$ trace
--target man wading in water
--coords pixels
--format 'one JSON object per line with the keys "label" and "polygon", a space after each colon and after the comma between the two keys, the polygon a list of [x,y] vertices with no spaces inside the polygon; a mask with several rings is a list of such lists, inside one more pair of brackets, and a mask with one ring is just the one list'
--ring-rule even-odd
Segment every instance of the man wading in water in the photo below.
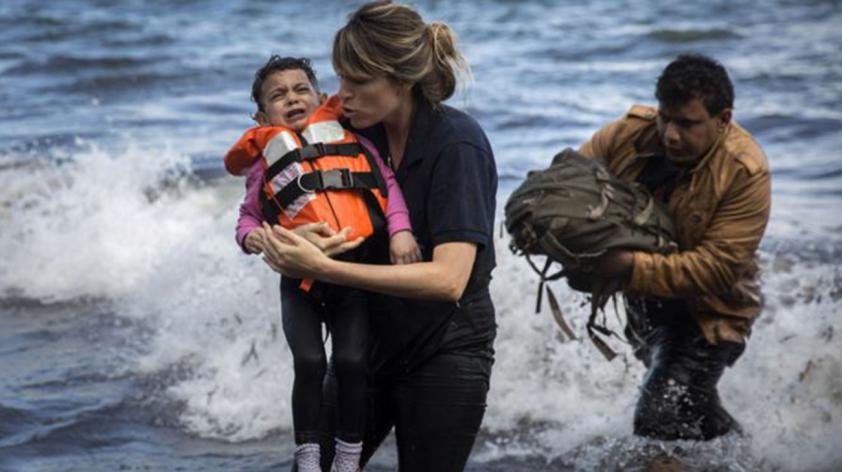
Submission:
{"label": "man wading in water", "polygon": [[713,59],[696,54],[679,56],[666,67],[657,81],[658,108],[634,105],[625,116],[601,128],[579,150],[588,157],[604,159],[610,171],[623,180],[642,184],[667,206],[676,226],[679,251],[669,255],[623,250],[609,251],[596,262],[596,275],[622,279],[629,322],[625,332],[647,369],[634,417],[634,434],[664,440],[686,439],[707,440],[741,429],[737,421],[722,407],[716,386],[726,366],[731,366],[743,352],[752,324],[762,309],[757,276],[756,252],[768,221],[771,201],[770,174],[765,155],[749,133],[732,120],[734,89],[725,69]]}

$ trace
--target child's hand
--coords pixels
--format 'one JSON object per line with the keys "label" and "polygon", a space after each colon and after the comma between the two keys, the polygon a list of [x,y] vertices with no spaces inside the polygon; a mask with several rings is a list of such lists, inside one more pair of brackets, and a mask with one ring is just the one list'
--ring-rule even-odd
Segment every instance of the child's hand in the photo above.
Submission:
{"label": "child's hand", "polygon": [[422,258],[419,248],[411,231],[400,231],[391,236],[390,241],[390,258],[392,263],[397,265],[414,263],[415,262],[420,262]]}
{"label": "child's hand", "polygon": [[245,240],[244,244],[247,251],[252,254],[259,254],[263,252],[263,237],[265,230],[262,228],[258,227],[249,232]]}

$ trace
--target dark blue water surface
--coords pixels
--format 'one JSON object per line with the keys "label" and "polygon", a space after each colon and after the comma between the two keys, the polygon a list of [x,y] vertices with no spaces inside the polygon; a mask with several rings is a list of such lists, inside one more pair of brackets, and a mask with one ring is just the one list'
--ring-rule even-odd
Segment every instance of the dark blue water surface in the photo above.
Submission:
{"label": "dark blue water surface", "polygon": [[[250,124],[252,74],[272,53],[311,57],[325,91],[337,89],[329,58],[333,35],[359,2],[221,1],[5,1],[0,4],[0,392],[0,471],[235,470],[287,470],[292,452],[289,401],[291,359],[278,326],[276,279],[258,260],[240,255],[231,238],[242,183],[223,174],[221,156]],[[428,2],[416,3],[426,19],[448,21],[472,67],[473,80],[449,102],[477,117],[493,144],[501,180],[500,202],[530,169],[544,166],[559,149],[577,145],[608,120],[618,117],[633,103],[653,103],[653,85],[660,71],[678,52],[697,51],[717,57],[730,71],[736,90],[735,118],[765,147],[773,170],[774,212],[761,253],[768,306],[744,357],[723,382],[723,394],[752,437],[679,446],[698,470],[832,470],[842,459],[842,390],[838,335],[842,325],[842,216],[842,3],[837,1],[651,2],[638,0],[577,2],[531,1]],[[650,444],[630,438],[631,412],[643,370],[628,353],[612,364],[603,363],[587,343],[558,343],[550,316],[532,316],[535,279],[521,261],[509,255],[501,239],[493,292],[500,324],[497,359],[486,420],[468,469],[476,471],[578,470],[642,470],[644,458],[676,445]],[[389,441],[366,470],[394,470],[394,446]],[[563,304],[581,329],[581,298],[559,285]]]}

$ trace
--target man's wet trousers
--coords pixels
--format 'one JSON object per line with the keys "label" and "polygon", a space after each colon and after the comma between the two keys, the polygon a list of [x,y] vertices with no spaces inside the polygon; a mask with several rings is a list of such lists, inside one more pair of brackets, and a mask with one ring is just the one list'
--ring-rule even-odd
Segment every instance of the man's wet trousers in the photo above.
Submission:
{"label": "man's wet trousers", "polygon": [[731,366],[744,351],[745,344],[726,342],[713,345],[706,340],[696,322],[689,314],[684,303],[679,301],[659,301],[647,300],[627,300],[627,311],[629,322],[626,333],[634,348],[636,357],[643,361],[647,368],[634,416],[634,434],[664,440],[684,439],[709,440],[740,428],[739,423],[722,407],[717,388],[717,384],[727,366]]}

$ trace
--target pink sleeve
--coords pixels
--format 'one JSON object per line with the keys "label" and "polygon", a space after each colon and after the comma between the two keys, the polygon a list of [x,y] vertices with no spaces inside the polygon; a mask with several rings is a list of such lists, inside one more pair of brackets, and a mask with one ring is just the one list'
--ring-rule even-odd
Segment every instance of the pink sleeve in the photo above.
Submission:
{"label": "pink sleeve", "polygon": [[401,190],[396,180],[394,173],[391,168],[384,163],[373,143],[361,136],[357,135],[358,140],[372,155],[386,181],[388,196],[385,216],[387,221],[388,229],[388,233],[390,237],[396,233],[402,231],[412,231],[408,210]]}
{"label": "pink sleeve", "polygon": [[239,208],[239,217],[237,222],[235,239],[245,253],[249,253],[245,248],[245,240],[248,234],[253,230],[261,226],[263,219],[259,203],[259,193],[261,184],[263,177],[263,169],[259,161],[250,167],[246,180],[246,193],[244,199]]}

